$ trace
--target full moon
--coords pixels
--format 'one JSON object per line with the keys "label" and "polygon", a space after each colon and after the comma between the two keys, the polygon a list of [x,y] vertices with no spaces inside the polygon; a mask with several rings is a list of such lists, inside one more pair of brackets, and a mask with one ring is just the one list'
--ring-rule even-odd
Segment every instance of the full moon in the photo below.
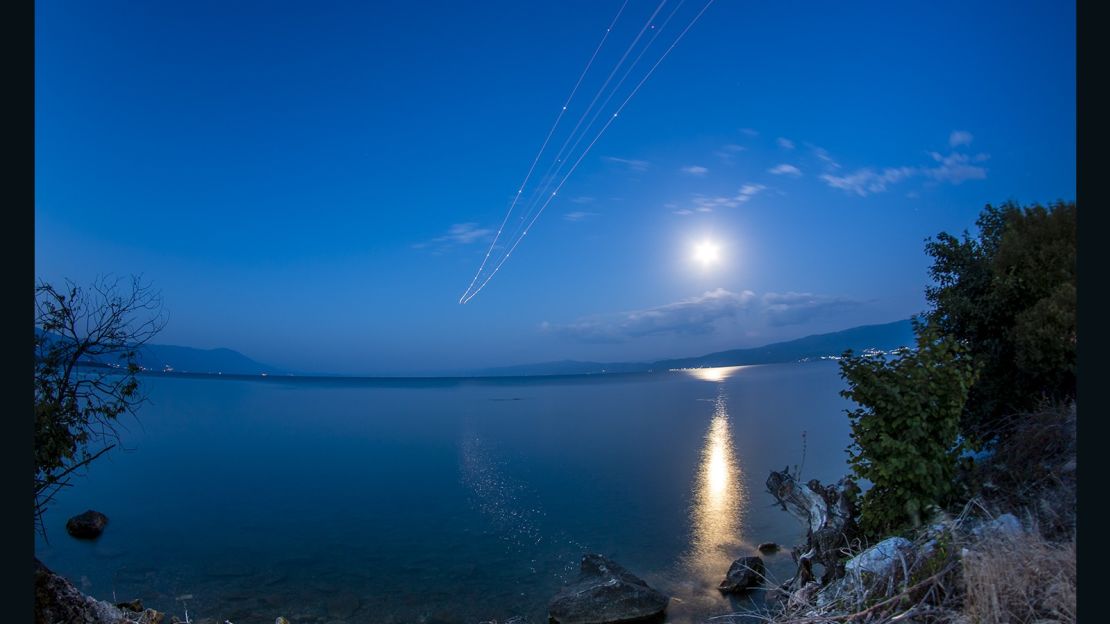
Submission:
{"label": "full moon", "polygon": [[704,267],[708,267],[718,262],[720,257],[719,248],[716,244],[711,241],[703,241],[695,246],[693,255],[694,259]]}

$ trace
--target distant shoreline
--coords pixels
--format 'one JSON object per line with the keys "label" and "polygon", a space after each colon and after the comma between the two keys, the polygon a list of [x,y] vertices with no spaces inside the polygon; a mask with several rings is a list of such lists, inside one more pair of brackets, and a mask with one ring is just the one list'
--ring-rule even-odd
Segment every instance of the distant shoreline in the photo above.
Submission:
{"label": "distant shoreline", "polygon": [[[679,368],[675,369],[635,371],[532,374],[504,375],[431,375],[427,376],[411,375],[382,376],[273,373],[259,373],[255,374],[210,372],[140,370],[137,374],[144,377],[163,377],[193,379],[222,379],[265,382],[272,381],[335,382],[362,383],[398,383],[413,384],[443,382],[491,382],[520,380],[547,381],[571,381],[629,378],[689,372],[699,368]],[[807,358],[786,362],[772,362],[714,367],[699,367],[704,369],[716,368],[749,367],[800,364],[828,361],[834,361],[830,358]],[[83,363],[78,366],[82,368],[117,370],[115,367],[98,363]]]}

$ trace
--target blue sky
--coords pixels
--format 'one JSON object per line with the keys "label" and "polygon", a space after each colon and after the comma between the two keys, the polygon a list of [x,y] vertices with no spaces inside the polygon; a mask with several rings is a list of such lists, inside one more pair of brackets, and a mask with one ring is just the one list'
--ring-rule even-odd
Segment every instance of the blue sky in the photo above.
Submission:
{"label": "blue sky", "polygon": [[[139,272],[162,291],[170,321],[158,343],[233,348],[261,361],[293,370],[360,374],[407,373],[562,359],[636,360],[699,354],[907,317],[926,308],[927,236],[970,228],[985,203],[1050,201],[1075,197],[1075,5],[1054,2],[762,3],[716,0],[661,63],[582,160],[495,278],[466,305],[458,305],[545,136],[622,0],[553,2],[340,2],[36,3],[36,274],[47,281]],[[629,0],[553,136],[558,146],[642,26],[650,24],[639,46],[659,37],[601,116],[604,120],[705,2],[670,0],[649,24],[658,1]],[[690,259],[695,245],[706,239],[720,247],[720,262],[704,267]],[[541,171],[555,157],[553,147],[539,161]]]}

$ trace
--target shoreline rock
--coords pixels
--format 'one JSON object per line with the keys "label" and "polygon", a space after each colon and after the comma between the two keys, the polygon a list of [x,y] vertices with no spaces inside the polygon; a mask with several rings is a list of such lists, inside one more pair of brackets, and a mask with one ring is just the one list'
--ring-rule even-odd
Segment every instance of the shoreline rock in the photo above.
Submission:
{"label": "shoreline rock", "polygon": [[735,560],[731,565],[724,580],[720,584],[718,588],[722,593],[743,593],[762,584],[765,573],[765,567],[762,558],[755,556],[746,556]]}
{"label": "shoreline rock", "polygon": [[111,604],[85,595],[66,579],[56,574],[35,557],[34,564],[35,603],[34,610],[35,624],[54,624],[58,622],[64,622],[76,624],[117,624],[125,620],[125,613]]}
{"label": "shoreline rock", "polygon": [[582,559],[579,579],[566,586],[550,601],[548,610],[550,621],[557,624],[608,624],[662,621],[669,598],[618,564],[599,554],[587,554]]}

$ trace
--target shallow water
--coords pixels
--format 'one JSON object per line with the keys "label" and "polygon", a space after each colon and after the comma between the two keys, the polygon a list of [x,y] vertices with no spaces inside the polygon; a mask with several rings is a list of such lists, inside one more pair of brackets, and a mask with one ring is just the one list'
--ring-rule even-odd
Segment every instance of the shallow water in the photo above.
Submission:
{"label": "shallow water", "polygon": [[[836,480],[845,473],[849,430],[837,367],[832,361],[667,373],[550,378],[404,380],[142,377],[149,400],[136,419],[123,420],[125,447],[100,459],[74,487],[62,493],[46,516],[50,542],[36,539],[38,558],[90,594],[106,600],[141,597],[147,606],[192,618],[270,623],[279,615],[301,622],[478,622],[524,616],[529,622],[546,622],[546,603],[576,571],[582,553],[600,551],[672,597],[668,622],[696,622],[752,604],[723,596],[715,589],[732,560],[767,540],[790,546],[804,537],[801,526],[777,506],[763,484],[770,470],[800,464],[805,478]],[[111,522],[97,542],[75,541],[64,532],[65,519],[90,507],[106,513]],[[794,570],[786,550],[766,557],[769,576],[784,579]]]}

